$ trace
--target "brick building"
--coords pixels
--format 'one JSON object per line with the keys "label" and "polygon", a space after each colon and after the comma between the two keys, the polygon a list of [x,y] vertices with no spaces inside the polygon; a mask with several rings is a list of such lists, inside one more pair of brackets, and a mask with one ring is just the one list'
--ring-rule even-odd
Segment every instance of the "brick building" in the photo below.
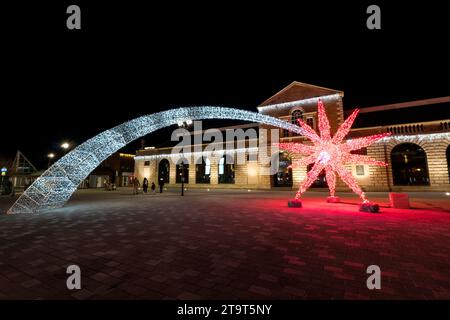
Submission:
{"label": "brick building", "polygon": [[[362,188],[367,191],[450,191],[449,177],[450,173],[450,97],[444,97],[361,109],[360,114],[348,136],[349,139],[384,132],[392,132],[390,136],[358,152],[389,163],[388,168],[366,165],[347,165],[347,169],[352,172]],[[140,181],[145,177],[156,183],[161,179],[169,186],[175,186],[181,183],[183,179],[187,186],[197,188],[296,189],[311,166],[289,168],[289,165],[299,156],[280,150],[278,160],[275,156],[271,162],[263,161],[257,156],[262,147],[276,141],[309,143],[308,139],[282,129],[277,129],[278,138],[273,136],[274,132],[266,134],[264,129],[274,129],[265,125],[248,124],[221,128],[224,133],[230,129],[255,130],[257,139],[247,139],[240,145],[235,140],[232,146],[224,146],[228,151],[219,157],[203,157],[197,152],[189,152],[182,155],[171,152],[173,147],[159,148],[146,148],[138,151],[135,160],[135,174]],[[293,123],[300,117],[317,131],[317,98],[323,99],[333,134],[347,115],[343,107],[344,92],[297,82],[293,82],[257,107],[258,112]],[[327,187],[325,176],[322,173],[311,187],[319,189]],[[338,177],[337,182],[337,190],[349,190]],[[202,151],[207,145],[197,145]],[[236,160],[245,158],[244,164]]]}

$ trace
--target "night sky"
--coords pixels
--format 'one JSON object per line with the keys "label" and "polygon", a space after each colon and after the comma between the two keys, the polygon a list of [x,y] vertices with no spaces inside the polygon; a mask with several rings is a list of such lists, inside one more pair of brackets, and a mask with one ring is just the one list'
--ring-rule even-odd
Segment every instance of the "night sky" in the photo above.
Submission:
{"label": "night sky", "polygon": [[[448,83],[450,49],[442,43],[449,40],[449,20],[444,9],[435,4],[426,7],[406,2],[394,7],[389,3],[377,2],[382,10],[382,30],[370,31],[365,27],[367,2],[308,6],[279,1],[271,5],[253,1],[244,6],[239,2],[226,1],[202,2],[164,2],[164,4],[143,6],[134,1],[112,2],[63,1],[13,4],[2,7],[1,29],[2,41],[1,129],[0,154],[12,154],[19,148],[33,162],[42,167],[49,152],[57,152],[61,141],[68,140],[78,144],[98,133],[137,116],[180,106],[205,105],[231,106],[256,111],[256,106],[294,80],[345,91],[344,105],[347,109],[450,95]],[[68,31],[65,26],[65,8],[70,4],[79,4],[82,11],[82,31]],[[146,137],[147,145],[162,145],[169,137],[169,130]],[[126,149],[133,152],[140,144],[136,143]]]}

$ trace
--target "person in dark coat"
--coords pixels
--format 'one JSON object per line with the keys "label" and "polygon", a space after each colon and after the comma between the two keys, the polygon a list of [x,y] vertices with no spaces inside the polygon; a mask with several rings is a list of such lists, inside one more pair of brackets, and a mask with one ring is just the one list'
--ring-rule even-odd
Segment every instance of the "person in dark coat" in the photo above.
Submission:
{"label": "person in dark coat", "polygon": [[154,182],[152,182],[151,187],[152,193],[156,193],[155,192],[156,187]]}
{"label": "person in dark coat", "polygon": [[161,192],[162,194],[164,185],[164,180],[162,177],[159,181],[160,194]]}
{"label": "person in dark coat", "polygon": [[148,187],[148,179],[146,178],[144,178],[142,186],[143,186],[143,192],[146,193],[147,193]]}

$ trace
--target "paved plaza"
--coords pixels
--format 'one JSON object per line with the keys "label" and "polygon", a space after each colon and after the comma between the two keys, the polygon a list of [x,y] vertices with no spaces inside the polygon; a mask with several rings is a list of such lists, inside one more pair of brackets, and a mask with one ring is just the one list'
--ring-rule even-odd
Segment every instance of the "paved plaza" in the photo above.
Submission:
{"label": "paved plaza", "polygon": [[[295,193],[282,191],[250,191],[188,190],[183,198],[175,190],[164,193],[132,196],[130,189],[112,192],[80,190],[65,207],[45,214],[0,215],[0,299],[410,299],[450,299],[450,198],[443,193],[411,194],[413,210],[388,209],[387,193],[367,194],[382,205],[381,215],[358,212],[358,199],[353,194],[343,194],[343,203],[329,204],[325,202],[326,193],[307,192],[302,208],[287,208],[287,200]],[[73,264],[79,265],[82,273],[82,290],[69,291],[66,287],[66,267]],[[381,267],[381,290],[368,290],[366,286],[366,267],[375,264]],[[0,212],[4,213],[13,199],[4,196],[0,201]]]}

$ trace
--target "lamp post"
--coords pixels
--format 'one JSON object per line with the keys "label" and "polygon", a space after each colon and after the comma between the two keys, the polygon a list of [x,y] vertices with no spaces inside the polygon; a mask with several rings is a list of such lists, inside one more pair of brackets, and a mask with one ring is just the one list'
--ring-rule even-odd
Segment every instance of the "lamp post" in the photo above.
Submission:
{"label": "lamp post", "polygon": [[[185,173],[184,154],[182,155],[181,168],[181,196],[184,196],[184,191]],[[186,119],[182,120],[178,120],[178,126],[181,128],[189,129],[192,126],[193,122],[191,119]]]}
{"label": "lamp post", "polygon": [[181,179],[182,184],[181,185],[181,196],[184,196],[184,187],[185,175],[185,171],[184,160],[182,160],[181,165],[181,170],[182,174]]}

